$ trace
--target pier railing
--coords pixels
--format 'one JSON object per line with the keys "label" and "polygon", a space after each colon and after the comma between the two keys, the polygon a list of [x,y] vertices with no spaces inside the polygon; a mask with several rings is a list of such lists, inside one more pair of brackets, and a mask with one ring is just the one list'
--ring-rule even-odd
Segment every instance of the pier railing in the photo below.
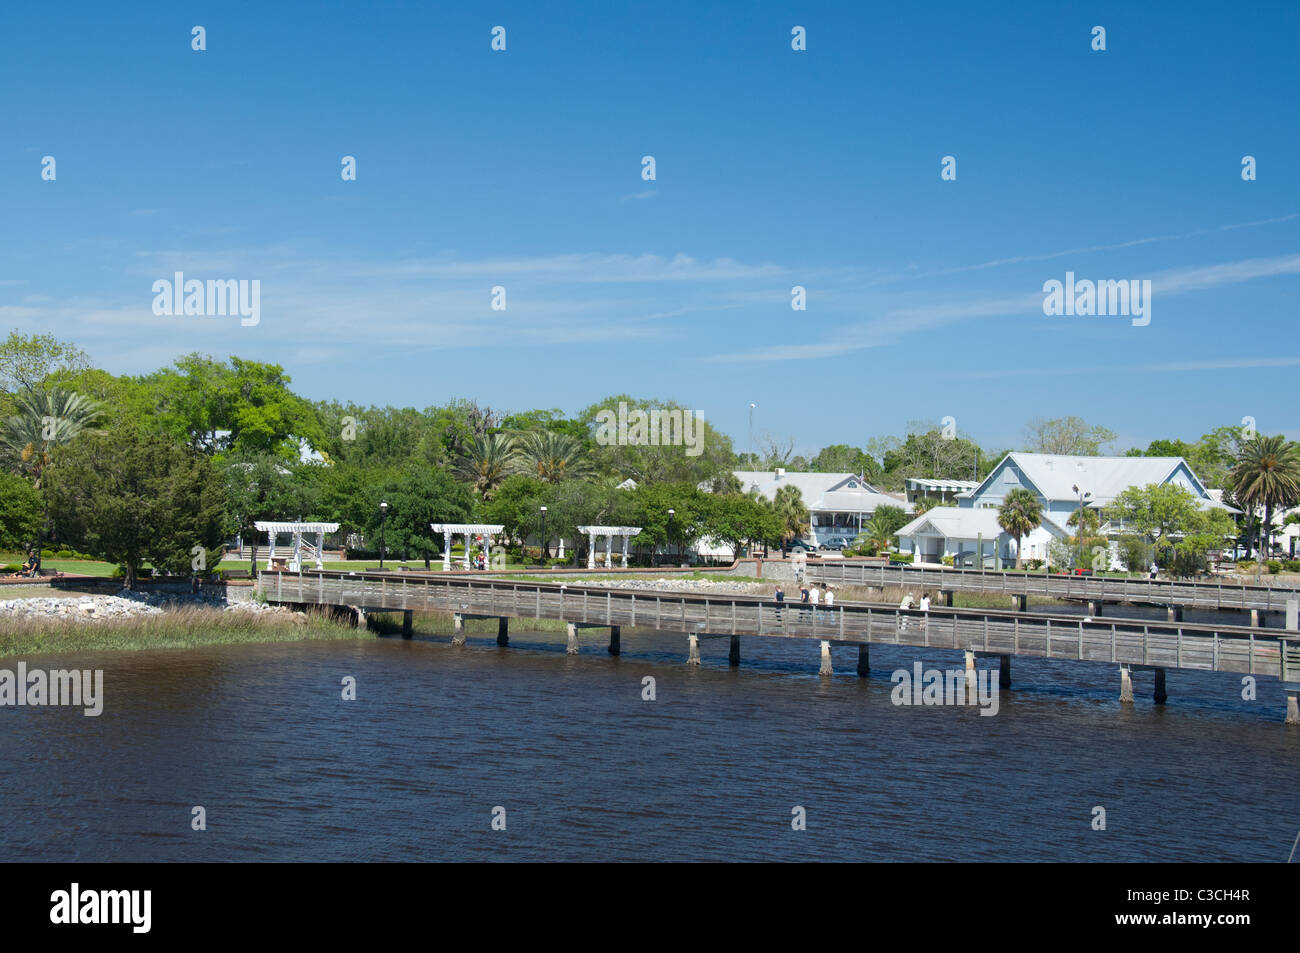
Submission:
{"label": "pier railing", "polygon": [[1206,582],[1019,572],[969,570],[935,566],[892,566],[836,562],[807,565],[807,578],[813,581],[872,587],[990,593],[1010,596],[1038,596],[1068,600],[1139,603],[1191,606],[1199,608],[1285,611],[1287,602],[1300,599],[1300,590],[1281,586],[1260,586],[1230,582]]}
{"label": "pier railing", "polygon": [[301,573],[260,572],[256,590],[270,602],[346,606],[372,611],[446,611],[467,616],[542,618],[596,626],[633,626],[689,634],[801,638],[851,643],[890,644],[1148,666],[1243,673],[1279,677],[1300,675],[1300,634],[1230,626],[1080,617],[1006,611],[936,607],[924,612],[877,604],[847,603],[815,607],[740,595],[706,595],[452,577],[309,571]]}

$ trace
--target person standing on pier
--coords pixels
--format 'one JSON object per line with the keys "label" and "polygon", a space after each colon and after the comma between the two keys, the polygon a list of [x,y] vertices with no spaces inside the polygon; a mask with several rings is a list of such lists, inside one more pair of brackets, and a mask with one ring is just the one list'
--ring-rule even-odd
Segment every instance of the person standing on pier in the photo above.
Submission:
{"label": "person standing on pier", "polygon": [[809,588],[809,598],[811,618],[815,622],[817,621],[819,614],[818,608],[820,600],[820,593],[818,584],[814,583]]}
{"label": "person standing on pier", "polygon": [[[922,613],[928,613],[931,603],[931,599],[930,594],[926,591],[923,595],[920,601],[919,608]],[[925,616],[922,617],[921,626],[922,630],[924,631],[927,625],[926,618]]]}
{"label": "person standing on pier", "polygon": [[785,595],[780,585],[777,584],[774,597],[777,605],[776,612],[776,616],[778,623],[782,623],[782,611]]}
{"label": "person standing on pier", "polygon": [[[914,598],[913,594],[909,592],[904,597],[900,603],[899,610],[911,610],[914,605]],[[899,618],[899,625],[900,631],[907,632],[908,623],[908,619],[900,613]]]}
{"label": "person standing on pier", "polygon": [[800,614],[806,621],[810,599],[808,585],[806,581],[801,583],[800,590],[800,600],[802,607]]}
{"label": "person standing on pier", "polygon": [[1158,568],[1157,564],[1153,561],[1150,567],[1149,574],[1149,578],[1154,581],[1157,578]]}
{"label": "person standing on pier", "polygon": [[833,619],[833,615],[834,595],[832,588],[828,585],[824,584],[823,585],[825,591],[824,596],[824,603],[828,611],[828,617]]}

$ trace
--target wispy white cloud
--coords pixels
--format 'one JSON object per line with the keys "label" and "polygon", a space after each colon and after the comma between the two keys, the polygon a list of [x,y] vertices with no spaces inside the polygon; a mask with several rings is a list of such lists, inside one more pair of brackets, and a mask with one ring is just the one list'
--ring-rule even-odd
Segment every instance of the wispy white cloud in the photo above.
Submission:
{"label": "wispy white cloud", "polygon": [[1188,232],[1139,238],[1120,242],[1079,247],[1032,255],[1024,255],[1001,258],[975,264],[911,274],[909,278],[928,278],[984,270],[1009,265],[1049,260],[1071,256],[1078,256],[1163,242],[1176,241],[1240,229],[1287,222],[1300,219],[1300,212],[1287,215],[1241,223],[1235,223],[1197,229]]}
{"label": "wispy white cloud", "polygon": [[1243,358],[1225,358],[1195,361],[1177,361],[1139,364],[1114,364],[1068,367],[1021,367],[948,372],[954,377],[965,379],[985,379],[1011,377],[1044,377],[1073,376],[1087,374],[1171,373],[1293,367],[1300,366],[1300,356],[1282,356],[1277,357]]}
{"label": "wispy white cloud", "polygon": [[[1016,294],[963,297],[949,293],[916,292],[902,297],[909,303],[889,305],[890,299],[863,294],[862,300],[867,308],[881,312],[880,317],[834,326],[823,341],[769,347],[702,358],[707,363],[766,362],[829,357],[894,343],[908,335],[973,320],[1021,315],[1043,319],[1041,290]],[[1166,270],[1151,274],[1153,296],[1186,294],[1260,279],[1300,273],[1300,253],[1281,256]]]}
{"label": "wispy white cloud", "polygon": [[1179,294],[1210,289],[1257,279],[1300,273],[1300,253],[1276,257],[1251,259],[1209,266],[1198,266],[1164,271],[1152,276],[1152,293]]}

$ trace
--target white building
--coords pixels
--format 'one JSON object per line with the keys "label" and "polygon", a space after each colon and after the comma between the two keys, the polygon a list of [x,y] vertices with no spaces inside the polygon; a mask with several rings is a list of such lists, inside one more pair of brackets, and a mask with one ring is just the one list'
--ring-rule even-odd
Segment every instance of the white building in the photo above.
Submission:
{"label": "white building", "polygon": [[[1081,457],[1028,453],[1011,453],[974,489],[957,495],[957,506],[934,508],[899,530],[900,550],[915,553],[915,561],[939,563],[943,557],[971,554],[977,567],[981,556],[992,557],[994,566],[1014,565],[1016,542],[997,524],[997,512],[1009,490],[1023,487],[1034,493],[1043,507],[1043,524],[1022,539],[1024,559],[1047,559],[1050,541],[1074,535],[1068,519],[1081,505],[1102,510],[1128,487],[1172,483],[1184,487],[1208,507],[1231,508],[1213,498],[1182,457]],[[1123,527],[1102,522],[1102,533],[1123,532]]]}
{"label": "white building", "polygon": [[780,468],[773,471],[734,471],[734,475],[740,480],[742,493],[756,492],[771,501],[782,486],[796,486],[810,514],[810,530],[807,541],[818,546],[831,536],[842,536],[852,540],[880,506],[893,506],[910,513],[912,506],[903,498],[882,492],[862,479],[861,475],[845,473],[790,472]]}

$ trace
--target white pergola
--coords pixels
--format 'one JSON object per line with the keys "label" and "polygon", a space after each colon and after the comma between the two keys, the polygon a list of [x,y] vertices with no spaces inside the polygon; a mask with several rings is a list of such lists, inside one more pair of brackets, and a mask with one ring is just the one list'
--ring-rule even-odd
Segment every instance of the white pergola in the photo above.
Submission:
{"label": "white pergola", "polygon": [[504,524],[469,524],[438,523],[430,525],[434,532],[441,532],[444,536],[443,559],[443,571],[450,571],[451,543],[453,534],[460,534],[465,537],[464,568],[470,570],[470,545],[472,537],[476,535],[483,535],[485,550],[490,550],[492,536],[502,532],[504,528]]}
{"label": "white pergola", "polygon": [[323,569],[322,552],[324,534],[338,531],[339,523],[306,522],[255,521],[255,528],[259,531],[267,532],[269,540],[268,555],[266,569],[271,570],[276,548],[276,539],[278,534],[292,534],[294,538],[293,556],[287,567],[292,571],[300,571],[303,546],[303,533],[312,533],[316,534],[316,543],[314,547],[308,544],[309,555],[314,555],[316,569]]}
{"label": "white pergola", "polygon": [[613,543],[614,537],[622,537],[621,568],[627,568],[628,550],[628,542],[631,537],[638,535],[641,531],[641,527],[611,526],[580,526],[576,528],[590,537],[590,542],[587,568],[595,568],[595,560],[596,538],[600,536],[606,537],[605,557],[604,564],[605,568],[611,568]]}

